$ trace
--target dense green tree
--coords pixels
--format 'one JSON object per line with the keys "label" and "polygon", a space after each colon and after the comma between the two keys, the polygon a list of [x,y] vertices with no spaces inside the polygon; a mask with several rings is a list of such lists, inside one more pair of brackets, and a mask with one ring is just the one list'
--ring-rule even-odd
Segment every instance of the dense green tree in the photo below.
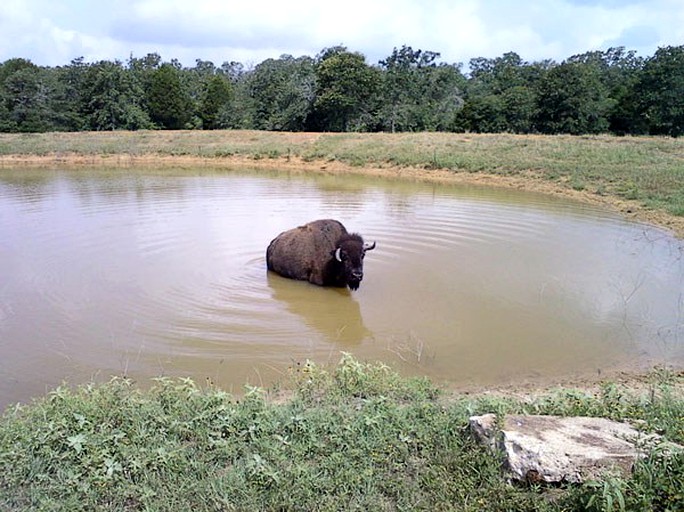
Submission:
{"label": "dense green tree", "polygon": [[536,111],[537,96],[535,88],[531,86],[517,85],[504,90],[500,96],[505,120],[505,128],[501,130],[516,133],[529,133],[535,131],[534,118]]}
{"label": "dense green tree", "polygon": [[268,59],[257,66],[248,78],[248,87],[254,110],[253,122],[255,129],[299,131],[304,130],[313,105],[316,83],[316,78],[313,59],[306,57],[295,58],[289,55],[284,55],[277,59]]}
{"label": "dense green tree", "polygon": [[679,136],[684,132],[684,46],[661,48],[648,60],[620,47],[574,55],[559,65],[551,61],[526,63],[515,52],[506,53],[499,57],[470,59],[468,77],[461,74],[460,65],[438,63],[439,53],[403,46],[375,66],[368,65],[363,55],[341,46],[327,48],[314,58],[288,56],[266,60],[252,68],[237,62],[224,62],[219,68],[209,61],[197,60],[193,68],[185,68],[175,59],[165,63],[157,52],[129,59],[126,68],[119,61],[87,63],[80,57],[67,65],[54,68],[37,66],[27,59],[15,58],[0,64],[0,131],[106,130],[150,128],[252,128],[268,130],[395,131],[437,130],[442,131],[580,133],[657,134]]}
{"label": "dense green tree", "polygon": [[680,136],[684,134],[684,46],[658,48],[653,57],[646,60],[642,71],[636,79],[630,94],[625,101],[629,103],[626,109],[631,111],[631,125],[635,132],[661,135]]}
{"label": "dense green tree", "polygon": [[594,68],[598,74],[598,78],[609,91],[610,95],[614,96],[616,92],[625,86],[625,82],[630,82],[632,79],[643,67],[644,60],[636,55],[636,51],[626,51],[624,47],[612,47],[605,51],[594,51],[572,56],[565,61],[568,63],[573,63],[590,66]]}
{"label": "dense green tree", "polygon": [[2,117],[0,124],[6,131],[33,132],[42,132],[54,129],[53,124],[49,121],[53,113],[51,104],[52,96],[48,70],[40,68],[27,59],[11,59],[4,63],[0,69],[0,77],[2,77],[2,99],[3,107],[1,111]]}
{"label": "dense green tree", "polygon": [[0,126],[3,131],[35,132],[56,131],[78,129],[80,124],[71,114],[75,106],[74,102],[69,102],[65,96],[65,90],[64,83],[59,80],[59,69],[39,67],[24,59],[13,59],[0,66],[0,74],[2,78],[0,84]]}
{"label": "dense green tree", "polygon": [[0,133],[12,132],[16,131],[16,124],[11,118],[11,113],[8,107],[6,99],[6,93],[4,87],[0,87]]}
{"label": "dense green tree", "polygon": [[182,83],[178,66],[173,63],[165,63],[151,72],[145,93],[147,107],[150,119],[160,128],[176,130],[185,128],[191,117],[191,103],[189,95]]}
{"label": "dense green tree", "polygon": [[196,59],[194,68],[191,69],[192,73],[200,78],[205,80],[210,78],[217,74],[223,74],[221,70],[216,67],[213,62],[209,61],[205,61],[200,59]]}
{"label": "dense green tree", "polygon": [[427,67],[433,67],[435,60],[439,57],[438,53],[419,50],[414,51],[410,46],[403,46],[399,49],[395,48],[390,56],[379,63],[383,71],[382,78],[382,95],[383,99],[379,114],[381,126],[385,129],[392,132],[417,130],[422,128],[416,116],[419,110],[418,106],[422,87],[421,80],[421,71]]}
{"label": "dense green tree", "polygon": [[240,129],[250,129],[254,128],[253,119],[253,104],[248,87],[248,81],[253,70],[247,69],[242,63],[232,61],[224,63],[214,71],[224,77],[230,85],[231,90],[229,103],[221,108],[217,116],[217,127],[223,128]]}
{"label": "dense green tree", "polygon": [[378,123],[381,128],[388,131],[448,130],[452,127],[456,115],[462,104],[462,91],[465,80],[457,66],[436,63],[440,53],[430,51],[414,50],[409,46],[403,46],[399,49],[395,48],[390,56],[379,63],[382,71],[381,92],[378,113]]}
{"label": "dense green tree", "polygon": [[464,128],[477,132],[493,132],[508,131],[520,133],[527,133],[535,131],[534,118],[536,111],[537,93],[541,77],[545,75],[550,63],[546,62],[529,64],[523,61],[517,53],[510,52],[493,59],[480,58],[470,59],[470,79],[467,84],[465,105],[460,117]]}
{"label": "dense green tree", "polygon": [[[149,119],[150,116],[147,92],[151,88],[152,77],[153,73],[163,64],[162,56],[156,53],[149,53],[142,57],[135,57],[131,54],[127,63],[126,70],[126,75],[135,86],[138,91],[142,92],[141,97],[137,99],[139,104]],[[153,129],[158,127],[153,125]]]}
{"label": "dense green tree", "polygon": [[631,131],[633,107],[631,92],[644,64],[644,60],[636,55],[636,51],[626,51],[624,47],[614,47],[604,51],[594,51],[570,57],[567,62],[586,65],[594,67],[598,73],[599,78],[612,102],[612,106],[607,116],[609,121],[611,131],[623,134]]}
{"label": "dense green tree", "polygon": [[505,131],[508,127],[505,116],[505,104],[501,95],[493,94],[480,94],[476,95],[471,95],[466,101],[461,112],[461,122],[466,130],[478,133],[492,133]]}
{"label": "dense green tree", "polygon": [[450,131],[455,130],[458,116],[463,107],[464,102],[465,78],[460,70],[460,64],[441,64],[424,70],[421,92],[419,96],[423,114],[421,129],[433,131]]}
{"label": "dense green tree", "polygon": [[548,71],[540,82],[538,94],[537,127],[543,133],[560,133],[577,134],[606,132],[609,126],[608,115],[612,106],[606,86],[601,82],[599,73],[596,66],[575,62],[564,62]]}
{"label": "dense green tree", "polygon": [[234,85],[243,80],[248,73],[243,64],[239,62],[232,61],[228,62],[224,62],[220,68],[221,73],[229,79],[233,85]]}
{"label": "dense green tree", "polygon": [[66,131],[77,131],[87,128],[85,119],[82,114],[82,106],[87,99],[83,96],[84,90],[84,81],[88,66],[84,61],[83,56],[71,61],[70,65],[60,67],[55,70],[56,74],[56,79],[60,86],[59,90],[61,94],[55,99],[58,106],[59,123]]}
{"label": "dense green tree", "polygon": [[151,71],[159,68],[162,63],[162,57],[157,53],[150,53],[140,58],[136,58],[131,55],[128,62],[128,69],[134,72],[139,73],[147,71]]}
{"label": "dense green tree", "polygon": [[[21,130],[22,118],[27,106],[32,100],[26,97],[30,93],[22,91],[29,84],[21,84],[21,76],[28,77],[36,73],[37,67],[30,60],[19,58],[7,60],[0,65],[0,130],[7,132],[15,132]],[[17,79],[13,78],[15,75],[19,75]],[[29,78],[29,82],[35,81]]]}
{"label": "dense green tree", "polygon": [[141,85],[133,74],[125,70],[120,61],[101,61],[89,66],[83,78],[83,95],[82,114],[88,129],[100,131],[125,129],[132,130],[154,127],[142,106],[144,95]]}
{"label": "dense green tree", "polygon": [[523,68],[525,64],[519,55],[514,52],[509,52],[500,57],[489,59],[481,57],[471,59],[469,63],[471,77],[474,81],[474,85],[485,89],[490,92],[498,94],[507,88],[526,84],[523,75]]}
{"label": "dense green tree", "polygon": [[207,129],[213,129],[222,128],[222,116],[230,106],[233,95],[232,91],[232,87],[228,79],[221,74],[215,74],[205,78],[204,85],[200,101],[199,114],[202,124],[202,128]]}
{"label": "dense green tree", "polygon": [[380,75],[378,70],[368,65],[361,53],[348,51],[343,46],[324,50],[319,57],[315,67],[316,77],[316,93],[314,103],[314,128],[326,131],[349,131],[368,130],[373,121],[373,101],[376,97],[380,83]]}

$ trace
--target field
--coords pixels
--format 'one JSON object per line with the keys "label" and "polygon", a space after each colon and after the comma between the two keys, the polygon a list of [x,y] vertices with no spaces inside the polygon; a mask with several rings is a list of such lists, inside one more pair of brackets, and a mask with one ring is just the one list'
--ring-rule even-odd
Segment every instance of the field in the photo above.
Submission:
{"label": "field", "polygon": [[0,134],[0,165],[173,166],[205,166],[226,167],[242,165],[258,168],[277,168],[299,172],[354,172],[426,180],[444,180],[521,188],[571,196],[582,200],[605,205],[637,220],[654,223],[672,230],[680,237],[684,236],[684,140],[662,137],[560,136],[421,133],[407,134],[331,134],[240,131],[139,131],[128,132],[53,133],[45,134]]}
{"label": "field", "polygon": [[[75,388],[61,387],[30,404],[8,408],[0,419],[0,510],[484,510],[549,511],[684,510],[684,453],[669,457],[657,451],[636,466],[632,479],[610,476],[575,487],[510,484],[502,476],[500,459],[474,442],[467,428],[468,416],[487,412],[600,416],[633,422],[672,441],[684,444],[684,372],[661,368],[647,374],[580,387],[546,390],[482,390],[473,394],[445,392],[424,379],[403,379],[386,366],[358,361],[345,354],[337,365],[323,368],[304,361],[294,366],[288,378],[272,389],[249,388],[237,398],[211,386],[201,387],[188,380],[157,379],[150,389],[119,377],[106,384]],[[0,134],[0,167],[147,167],[180,168],[188,166],[278,168],[292,172],[363,173],[408,179],[450,181],[520,188],[567,196],[613,208],[637,220],[656,223],[684,238],[684,143],[682,139],[448,134],[328,134],[233,131]]]}
{"label": "field", "polygon": [[489,412],[601,416],[638,422],[644,430],[661,432],[668,440],[684,442],[684,375],[661,370],[646,376],[637,389],[607,382],[594,392],[569,389],[556,390],[523,399],[489,394],[448,396],[423,379],[404,380],[385,366],[360,363],[346,354],[336,366],[327,369],[308,363],[294,367],[286,389],[248,389],[240,400],[212,387],[202,389],[188,380],[159,379],[151,390],[142,393],[132,382],[116,379],[107,384],[76,389],[59,388],[29,406],[8,410],[0,423],[0,510],[154,510],[158,511],[267,510],[461,510],[466,511],[683,510],[684,454],[668,457],[657,450],[636,466],[632,479],[608,475],[604,481],[589,481],[580,486],[513,485],[504,479],[498,457],[474,441],[468,430],[469,415]]}

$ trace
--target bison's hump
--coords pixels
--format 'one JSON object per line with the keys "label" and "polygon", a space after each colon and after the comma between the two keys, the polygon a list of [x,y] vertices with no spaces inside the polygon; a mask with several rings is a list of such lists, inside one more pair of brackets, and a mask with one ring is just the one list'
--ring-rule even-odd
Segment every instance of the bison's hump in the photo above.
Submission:
{"label": "bison's hump", "polygon": [[304,229],[313,233],[317,232],[330,233],[346,233],[346,229],[341,222],[333,219],[321,219],[310,222],[299,227],[298,229]]}

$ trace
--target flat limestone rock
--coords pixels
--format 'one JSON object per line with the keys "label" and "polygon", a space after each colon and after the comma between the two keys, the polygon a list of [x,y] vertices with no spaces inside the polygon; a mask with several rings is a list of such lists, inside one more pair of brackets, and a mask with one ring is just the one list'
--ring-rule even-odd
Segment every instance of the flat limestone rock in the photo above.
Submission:
{"label": "flat limestone rock", "polygon": [[[659,436],[646,434],[635,429],[630,425],[601,418],[527,415],[507,415],[499,426],[495,414],[470,417],[470,428],[477,438],[494,449],[503,451],[506,459],[506,465],[512,479],[534,483],[538,482],[555,483],[565,482],[576,483],[598,477],[610,469],[628,477],[636,460],[645,456],[649,449],[659,442]],[[671,449],[678,446],[668,443]]]}

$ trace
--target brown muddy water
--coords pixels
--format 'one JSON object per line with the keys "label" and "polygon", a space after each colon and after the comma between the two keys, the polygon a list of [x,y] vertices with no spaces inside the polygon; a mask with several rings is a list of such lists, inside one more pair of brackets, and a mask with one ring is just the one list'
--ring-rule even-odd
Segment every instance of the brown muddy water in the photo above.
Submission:
{"label": "brown muddy water", "polygon": [[[595,374],[624,366],[681,363],[684,359],[684,269],[682,243],[661,230],[630,222],[600,209],[552,197],[507,190],[413,183],[346,176],[307,176],[245,171],[45,171],[0,169],[0,407],[40,395],[64,381],[75,384],[125,374],[143,383],[158,375],[189,376],[202,384],[207,379],[236,394],[247,384],[267,386],[285,378],[289,367],[310,359],[320,363],[335,363],[345,351],[363,360],[382,360],[404,373],[426,375],[444,385],[484,385]],[[358,292],[322,288],[268,274],[263,257],[269,241],[282,231],[317,218],[336,218],[378,245],[365,259],[365,278]]]}

